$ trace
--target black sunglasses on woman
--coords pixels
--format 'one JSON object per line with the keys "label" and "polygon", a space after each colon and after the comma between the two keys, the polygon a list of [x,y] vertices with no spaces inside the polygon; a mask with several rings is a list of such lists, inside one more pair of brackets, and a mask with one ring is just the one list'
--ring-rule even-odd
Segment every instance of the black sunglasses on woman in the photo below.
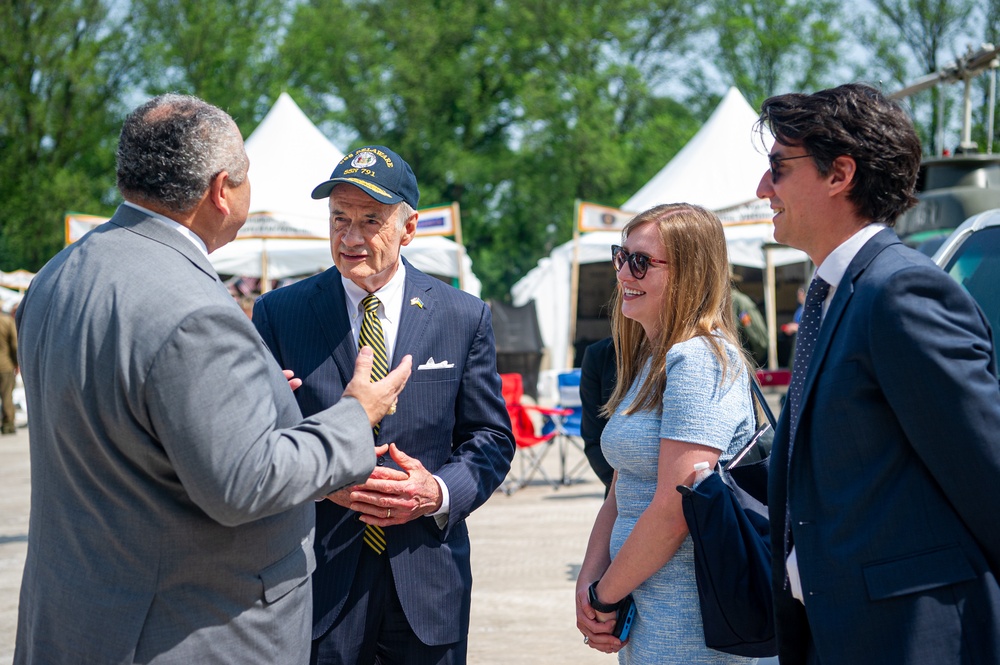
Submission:
{"label": "black sunglasses on woman", "polygon": [[650,264],[658,264],[667,265],[667,261],[653,258],[639,252],[631,253],[621,246],[612,245],[612,263],[617,273],[627,263],[631,273],[635,279],[640,280],[645,276]]}

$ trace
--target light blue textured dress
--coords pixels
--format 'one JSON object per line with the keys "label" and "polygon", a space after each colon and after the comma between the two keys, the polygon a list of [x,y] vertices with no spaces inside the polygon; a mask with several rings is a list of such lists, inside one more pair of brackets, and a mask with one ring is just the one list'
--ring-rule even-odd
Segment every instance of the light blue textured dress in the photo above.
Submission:
{"label": "light blue textured dress", "polygon": [[[602,435],[602,449],[608,461],[618,472],[616,491],[618,513],[611,537],[611,557],[615,557],[640,516],[649,505],[656,490],[661,438],[697,443],[722,450],[722,460],[731,457],[749,440],[755,429],[748,375],[732,345],[725,343],[730,366],[729,376],[722,380],[722,366],[703,338],[695,338],[673,346],[666,356],[667,377],[662,415],[647,411],[623,415],[649,370],[648,362],[622,403],[610,419]],[[628,642],[619,653],[619,662],[633,665],[750,664],[756,660],[731,655],[709,649],[705,646],[694,568],[692,543],[689,535],[669,562],[633,591],[637,611]],[[739,377],[733,380],[733,367],[742,368]]]}

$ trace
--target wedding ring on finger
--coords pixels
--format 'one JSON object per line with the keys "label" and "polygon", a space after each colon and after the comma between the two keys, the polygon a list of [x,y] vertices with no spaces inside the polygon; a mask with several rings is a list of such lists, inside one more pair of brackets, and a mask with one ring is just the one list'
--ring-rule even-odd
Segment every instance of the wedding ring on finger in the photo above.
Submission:
{"label": "wedding ring on finger", "polygon": [[387,508],[386,520],[391,518],[391,509]]}
{"label": "wedding ring on finger", "polygon": [[387,415],[391,415],[395,414],[397,409],[398,399],[393,401],[393,403],[387,412]]}
{"label": "wedding ring on finger", "polygon": [[585,635],[583,639],[584,645],[589,644],[589,636],[587,636]]}

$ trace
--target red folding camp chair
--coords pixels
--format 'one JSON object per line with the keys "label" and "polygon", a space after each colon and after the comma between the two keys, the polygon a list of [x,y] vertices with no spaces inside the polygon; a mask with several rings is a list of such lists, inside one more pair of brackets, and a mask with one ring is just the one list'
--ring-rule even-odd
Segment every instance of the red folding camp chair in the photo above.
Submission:
{"label": "red folding camp chair", "polygon": [[[544,408],[536,405],[522,403],[523,393],[523,381],[520,373],[500,374],[502,381],[502,393],[510,417],[517,450],[515,457],[519,458],[520,473],[515,476],[514,465],[502,486],[503,491],[509,495],[529,483],[536,474],[540,475],[546,482],[556,488],[560,486],[561,478],[553,480],[544,469],[542,464],[549,449],[553,447],[558,431],[551,423],[553,416],[566,416],[569,410]],[[540,415],[544,421],[541,429],[537,429],[534,421],[531,416],[532,412]]]}

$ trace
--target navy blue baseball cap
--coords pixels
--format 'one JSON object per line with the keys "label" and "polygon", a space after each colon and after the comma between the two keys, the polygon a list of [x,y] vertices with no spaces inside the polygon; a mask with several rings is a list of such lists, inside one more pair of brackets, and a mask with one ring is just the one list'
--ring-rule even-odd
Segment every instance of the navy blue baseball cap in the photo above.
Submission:
{"label": "navy blue baseball cap", "polygon": [[419,191],[415,177],[411,168],[398,154],[384,146],[365,146],[350,152],[337,164],[329,179],[316,187],[311,194],[312,199],[326,199],[338,183],[345,183],[353,185],[381,203],[394,204],[404,201],[416,210],[419,199]]}

